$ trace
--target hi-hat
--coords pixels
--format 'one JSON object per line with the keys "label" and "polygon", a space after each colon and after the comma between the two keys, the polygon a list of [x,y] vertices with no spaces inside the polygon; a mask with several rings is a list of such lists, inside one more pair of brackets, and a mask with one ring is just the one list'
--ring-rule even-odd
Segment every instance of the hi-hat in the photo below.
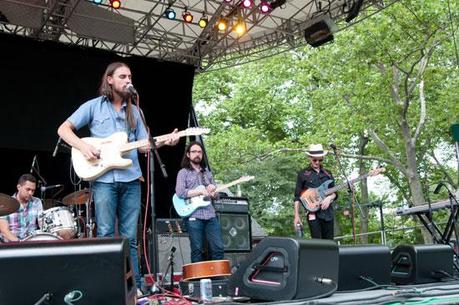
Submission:
{"label": "hi-hat", "polygon": [[20,205],[18,200],[8,195],[0,193],[0,216],[8,215],[17,211],[18,210]]}
{"label": "hi-hat", "polygon": [[62,201],[64,205],[81,205],[86,203],[90,197],[91,193],[89,189],[82,189],[84,190],[77,191],[70,194],[64,197]]}

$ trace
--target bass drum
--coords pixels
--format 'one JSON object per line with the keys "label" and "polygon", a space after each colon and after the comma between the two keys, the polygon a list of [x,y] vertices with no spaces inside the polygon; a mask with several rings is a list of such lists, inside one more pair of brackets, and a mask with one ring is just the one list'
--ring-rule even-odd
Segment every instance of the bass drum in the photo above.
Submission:
{"label": "bass drum", "polygon": [[40,241],[59,240],[63,240],[60,237],[53,234],[48,233],[39,231],[36,231],[34,234],[27,237],[22,240],[23,242],[32,241]]}

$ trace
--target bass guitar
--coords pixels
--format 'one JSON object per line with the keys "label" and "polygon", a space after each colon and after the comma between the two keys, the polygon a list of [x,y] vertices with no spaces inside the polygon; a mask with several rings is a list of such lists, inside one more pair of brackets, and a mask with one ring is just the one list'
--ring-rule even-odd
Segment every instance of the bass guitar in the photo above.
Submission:
{"label": "bass guitar", "polygon": [[[108,171],[114,169],[124,169],[129,167],[133,164],[131,159],[122,158],[122,155],[130,151],[139,148],[149,146],[149,140],[145,139],[128,143],[128,135],[124,132],[117,132],[106,138],[98,138],[90,137],[82,138],[83,141],[92,145],[101,152],[99,159],[88,161],[78,149],[72,148],[71,154],[72,158],[72,163],[76,173],[81,179],[88,181],[94,180]],[[179,137],[200,135],[209,133],[211,129],[205,128],[190,128],[176,133]],[[154,137],[156,142],[163,142],[169,140],[170,134]]]}
{"label": "bass guitar", "polygon": [[[300,201],[305,210],[309,212],[315,212],[320,209],[322,200],[327,196],[335,192],[348,186],[347,182],[330,188],[327,187],[334,181],[332,180],[328,180],[323,183],[317,188],[310,188],[303,191],[300,195]],[[379,174],[385,171],[385,168],[379,168],[372,170],[368,173],[351,180],[349,182],[351,185],[370,176],[374,176]]]}
{"label": "bass guitar", "polygon": [[[172,197],[174,207],[178,215],[182,217],[186,217],[192,214],[196,209],[207,206],[211,203],[211,198],[208,196],[197,196],[189,198],[183,199],[174,194],[173,199]],[[254,176],[244,176],[227,184],[225,184],[220,186],[215,189],[215,194],[224,189],[240,183],[249,181],[255,178]],[[197,190],[202,190],[206,189],[204,185],[200,185],[194,189]]]}

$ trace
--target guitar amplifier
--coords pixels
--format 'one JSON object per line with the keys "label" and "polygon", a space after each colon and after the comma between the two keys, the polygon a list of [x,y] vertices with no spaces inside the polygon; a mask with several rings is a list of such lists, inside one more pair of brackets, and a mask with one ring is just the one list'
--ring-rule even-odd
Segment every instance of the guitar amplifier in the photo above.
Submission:
{"label": "guitar amplifier", "polygon": [[185,227],[181,218],[158,218],[156,221],[156,233],[159,234],[174,234],[180,236],[186,232],[187,232],[186,227]]}
{"label": "guitar amplifier", "polygon": [[216,211],[216,212],[225,213],[248,213],[249,211],[249,203],[247,198],[239,197],[222,197],[215,200],[214,200],[213,204]]}

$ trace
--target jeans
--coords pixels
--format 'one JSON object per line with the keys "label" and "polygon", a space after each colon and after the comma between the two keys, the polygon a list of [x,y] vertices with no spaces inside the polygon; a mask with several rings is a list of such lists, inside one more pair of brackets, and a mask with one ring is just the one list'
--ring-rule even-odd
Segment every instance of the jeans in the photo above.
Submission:
{"label": "jeans", "polygon": [[220,260],[224,258],[224,250],[220,224],[216,216],[207,220],[191,218],[185,218],[184,223],[187,229],[189,235],[191,252],[191,262],[199,262],[204,260],[205,241],[207,240],[208,246],[208,255],[211,260]]}
{"label": "jeans", "polygon": [[97,237],[113,237],[115,233],[115,227],[116,219],[118,219],[118,232],[119,236],[129,239],[130,255],[136,283],[138,288],[142,287],[138,261],[137,248],[137,226],[141,203],[141,190],[139,180],[130,182],[116,182],[112,183],[94,182],[92,188],[94,198],[97,230]]}

